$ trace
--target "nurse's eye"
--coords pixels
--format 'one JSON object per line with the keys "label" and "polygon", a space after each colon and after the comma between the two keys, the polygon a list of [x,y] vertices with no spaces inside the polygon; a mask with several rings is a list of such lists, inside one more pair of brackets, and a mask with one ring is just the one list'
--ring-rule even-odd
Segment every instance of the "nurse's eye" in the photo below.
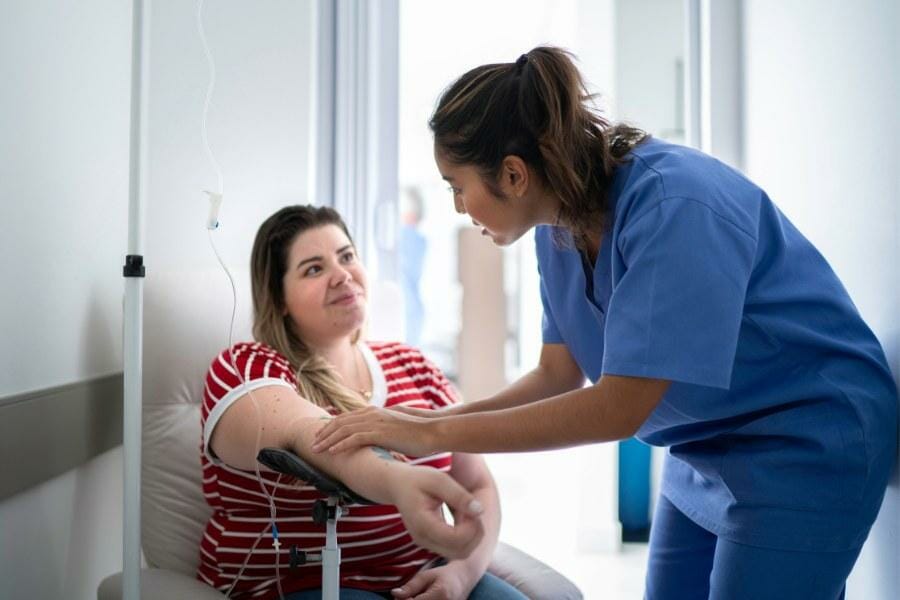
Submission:
{"label": "nurse's eye", "polygon": [[448,190],[455,196],[456,196],[462,193],[462,192],[461,188],[450,186],[449,185]]}

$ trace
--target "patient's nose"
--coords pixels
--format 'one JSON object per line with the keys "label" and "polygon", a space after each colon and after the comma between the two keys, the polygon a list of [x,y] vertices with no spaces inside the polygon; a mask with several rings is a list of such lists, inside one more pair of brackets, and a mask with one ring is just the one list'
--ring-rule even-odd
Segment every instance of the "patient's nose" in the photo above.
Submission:
{"label": "patient's nose", "polygon": [[352,280],[352,275],[349,270],[343,267],[339,266],[335,270],[332,282],[333,287],[337,287],[348,282]]}

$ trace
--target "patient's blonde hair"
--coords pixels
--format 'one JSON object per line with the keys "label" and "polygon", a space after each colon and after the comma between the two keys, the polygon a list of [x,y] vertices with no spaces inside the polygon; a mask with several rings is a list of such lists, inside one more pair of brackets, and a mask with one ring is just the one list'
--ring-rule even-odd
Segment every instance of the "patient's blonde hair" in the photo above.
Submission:
{"label": "patient's blonde hair", "polygon": [[[329,225],[337,225],[353,243],[347,227],[337,212],[329,207],[299,206],[285,207],[273,214],[260,226],[255,239],[251,256],[251,275],[254,316],[253,333],[255,339],[270,346],[285,357],[295,371],[300,395],[322,408],[335,407],[341,412],[348,412],[368,405],[365,400],[342,384],[339,376],[328,362],[314,351],[297,335],[290,316],[285,313],[283,279],[286,272],[291,244],[301,234],[308,230]],[[354,343],[358,342],[361,332],[357,331],[352,338]]]}

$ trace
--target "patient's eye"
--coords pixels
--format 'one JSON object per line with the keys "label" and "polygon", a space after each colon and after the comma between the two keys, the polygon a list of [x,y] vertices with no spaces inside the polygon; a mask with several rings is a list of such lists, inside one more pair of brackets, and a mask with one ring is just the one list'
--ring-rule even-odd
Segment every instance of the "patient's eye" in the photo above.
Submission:
{"label": "patient's eye", "polygon": [[349,250],[341,255],[340,259],[344,264],[349,264],[355,261],[355,253],[353,250]]}
{"label": "patient's eye", "polygon": [[307,276],[314,275],[322,271],[322,270],[321,266],[317,265],[313,265],[309,267],[304,271],[304,276]]}

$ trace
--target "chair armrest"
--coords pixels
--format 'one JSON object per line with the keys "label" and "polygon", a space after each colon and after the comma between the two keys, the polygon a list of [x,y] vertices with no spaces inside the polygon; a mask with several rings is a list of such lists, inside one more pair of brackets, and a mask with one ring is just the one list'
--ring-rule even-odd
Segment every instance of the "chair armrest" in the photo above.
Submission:
{"label": "chair armrest", "polygon": [[277,448],[264,448],[258,452],[257,461],[274,471],[292,476],[311,484],[319,491],[329,496],[338,497],[340,501],[346,504],[356,504],[371,505],[375,503],[353,491],[343,483],[330,477],[292,452]]}
{"label": "chair armrest", "polygon": [[502,579],[517,589],[531,600],[582,600],[583,596],[581,592],[575,584],[563,575],[546,564],[526,553],[500,541],[495,550],[492,560],[487,571]]}
{"label": "chair armrest", "polygon": [[[224,600],[225,596],[212,587],[194,578],[183,573],[166,569],[146,568],[141,570],[140,583],[140,600]],[[97,592],[97,600],[122,600],[122,572],[108,576],[102,581]]]}

